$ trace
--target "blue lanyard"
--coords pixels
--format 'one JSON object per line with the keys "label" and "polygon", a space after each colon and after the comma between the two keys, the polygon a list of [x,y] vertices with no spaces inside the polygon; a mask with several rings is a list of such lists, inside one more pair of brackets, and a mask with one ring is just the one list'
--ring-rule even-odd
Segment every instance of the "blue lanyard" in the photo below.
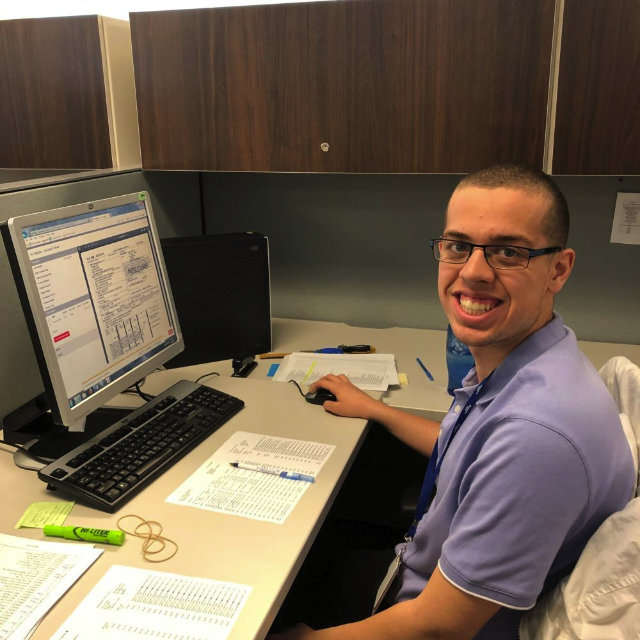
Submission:
{"label": "blue lanyard", "polygon": [[438,438],[436,441],[431,455],[423,482],[417,507],[415,512],[413,521],[404,539],[408,541],[413,539],[419,522],[427,510],[432,500],[437,477],[443,460],[453,439],[457,433],[476,403],[493,372],[492,372],[481,382],[477,386],[460,413],[452,429],[441,456],[438,460]]}

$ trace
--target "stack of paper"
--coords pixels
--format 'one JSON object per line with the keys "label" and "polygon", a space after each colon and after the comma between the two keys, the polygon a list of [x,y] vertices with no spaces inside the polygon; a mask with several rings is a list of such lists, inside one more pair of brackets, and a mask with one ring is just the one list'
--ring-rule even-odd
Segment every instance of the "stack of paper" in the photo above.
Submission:
{"label": "stack of paper", "polygon": [[389,385],[399,385],[394,354],[331,354],[296,352],[285,357],[273,379],[277,381],[287,381],[294,380],[299,383],[309,385],[328,374],[345,374],[353,384],[363,390],[380,391],[386,391]]}
{"label": "stack of paper", "polygon": [[137,639],[144,640],[166,638],[174,640],[226,640],[252,590],[250,586],[202,578],[114,565],[107,572],[54,635],[52,640],[94,640],[98,638]]}
{"label": "stack of paper", "polygon": [[99,556],[104,551],[85,543],[78,545],[59,542],[38,541],[0,534],[0,639],[21,639],[29,637],[40,620]]}

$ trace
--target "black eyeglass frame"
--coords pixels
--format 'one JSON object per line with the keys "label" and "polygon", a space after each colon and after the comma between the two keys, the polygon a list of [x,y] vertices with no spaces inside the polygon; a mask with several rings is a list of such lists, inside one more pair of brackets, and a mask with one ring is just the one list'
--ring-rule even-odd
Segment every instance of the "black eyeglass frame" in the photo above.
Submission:
{"label": "black eyeglass frame", "polygon": [[[444,262],[448,264],[465,264],[471,256],[474,249],[480,247],[483,251],[484,257],[487,263],[491,268],[505,270],[523,270],[527,268],[531,259],[540,256],[564,250],[559,246],[555,246],[538,249],[533,249],[526,247],[515,245],[489,244],[479,244],[453,238],[439,237],[428,241],[433,252],[434,258],[440,262]],[[505,267],[496,266],[491,263],[487,254],[487,247],[502,248],[510,248],[522,250],[528,252],[528,258],[526,263],[522,266]],[[467,257],[464,260],[457,262],[449,260],[444,260],[436,256],[436,242],[445,241],[457,242],[469,246]]]}

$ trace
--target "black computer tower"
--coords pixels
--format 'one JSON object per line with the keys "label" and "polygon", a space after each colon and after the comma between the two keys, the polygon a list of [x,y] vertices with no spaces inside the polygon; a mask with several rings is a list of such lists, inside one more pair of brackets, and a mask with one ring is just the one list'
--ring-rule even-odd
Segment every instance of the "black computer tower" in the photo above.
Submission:
{"label": "black computer tower", "polygon": [[235,233],[163,239],[161,245],[186,349],[166,363],[166,367],[177,367],[242,357],[271,351],[271,311],[268,237],[254,232]]}

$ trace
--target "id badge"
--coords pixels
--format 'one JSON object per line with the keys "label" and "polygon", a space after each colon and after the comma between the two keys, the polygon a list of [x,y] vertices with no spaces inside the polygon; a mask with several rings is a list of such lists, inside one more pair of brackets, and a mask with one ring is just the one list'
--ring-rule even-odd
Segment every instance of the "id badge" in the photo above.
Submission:
{"label": "id badge", "polygon": [[377,614],[392,588],[397,582],[400,571],[400,567],[404,564],[404,553],[407,549],[407,545],[411,542],[412,538],[407,534],[404,538],[404,544],[401,546],[397,556],[392,561],[387,570],[387,574],[383,579],[378,589],[371,613],[372,616]]}
{"label": "id badge", "polygon": [[391,588],[396,582],[398,578],[400,569],[403,563],[403,558],[407,545],[406,543],[401,547],[400,551],[392,561],[389,566],[387,572],[380,585],[377,591],[372,611],[372,615],[375,615],[379,610],[385,599],[391,590]]}

